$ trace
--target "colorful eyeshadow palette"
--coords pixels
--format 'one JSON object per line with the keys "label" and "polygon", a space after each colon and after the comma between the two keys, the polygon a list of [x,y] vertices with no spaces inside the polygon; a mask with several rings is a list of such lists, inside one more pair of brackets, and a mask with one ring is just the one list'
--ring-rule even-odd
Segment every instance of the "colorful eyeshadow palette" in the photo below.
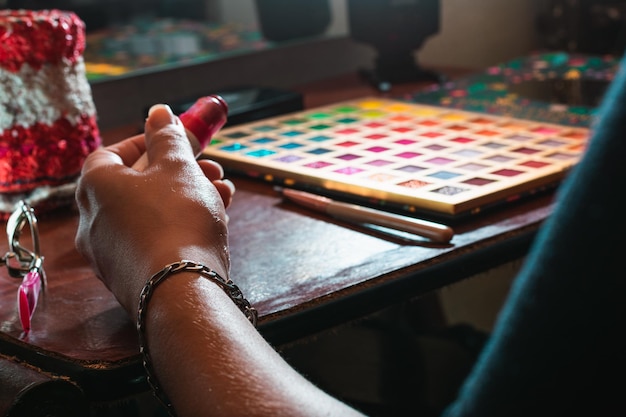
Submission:
{"label": "colorful eyeshadow palette", "polygon": [[556,186],[572,166],[578,162],[585,148],[589,133],[587,128],[558,125],[381,98],[364,98],[293,113],[223,129],[204,152],[204,156],[219,161],[227,171],[246,175],[274,183],[316,192],[408,214],[429,214],[435,217],[456,218],[478,213],[489,207]]}

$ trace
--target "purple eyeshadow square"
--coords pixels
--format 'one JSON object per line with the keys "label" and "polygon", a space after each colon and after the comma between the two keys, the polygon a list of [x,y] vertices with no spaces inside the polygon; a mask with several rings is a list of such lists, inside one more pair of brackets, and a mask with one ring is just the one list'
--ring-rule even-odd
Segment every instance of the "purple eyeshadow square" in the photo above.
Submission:
{"label": "purple eyeshadow square", "polygon": [[385,166],[391,163],[390,161],[379,159],[375,159],[377,160],[374,160],[366,163],[369,165],[379,167]]}
{"label": "purple eyeshadow square", "polygon": [[458,167],[458,168],[469,171],[476,171],[487,168],[489,166],[477,163],[470,163],[472,162],[465,164]]}
{"label": "purple eyeshadow square", "polygon": [[427,160],[427,162],[439,165],[442,165],[447,164],[453,162],[453,160],[448,158],[442,157],[437,157]]}
{"label": "purple eyeshadow square", "polygon": [[454,155],[457,155],[463,157],[470,158],[475,157],[484,153],[476,149],[462,149],[457,151],[453,152]]}
{"label": "purple eyeshadow square", "polygon": [[418,166],[412,165],[407,165],[396,169],[398,170],[396,171],[400,171],[408,173],[416,173],[421,171],[425,169],[426,168]]}
{"label": "purple eyeshadow square", "polygon": [[512,160],[513,158],[502,155],[495,155],[485,159],[487,160],[500,163],[508,162]]}
{"label": "purple eyeshadow square", "polygon": [[448,186],[444,186],[444,187],[437,189],[433,190],[433,192],[440,194],[447,195],[451,195],[449,196],[455,195],[468,190],[469,189],[458,187]]}
{"label": "purple eyeshadow square", "polygon": [[558,152],[548,155],[549,158],[557,160],[569,160],[575,158],[575,156],[571,154],[561,152]]}
{"label": "purple eyeshadow square", "polygon": [[438,144],[430,144],[432,145],[425,146],[425,148],[433,151],[437,151],[442,150],[447,148],[448,147]]}
{"label": "purple eyeshadow square", "polygon": [[344,155],[337,156],[337,158],[342,160],[349,161],[361,158],[361,156],[353,154],[342,154]]}
{"label": "purple eyeshadow square", "polygon": [[561,146],[565,144],[565,142],[559,140],[553,139],[549,139],[539,142],[539,144],[544,146],[551,147],[557,147]]}
{"label": "purple eyeshadow square", "polygon": [[275,159],[276,161],[281,162],[288,163],[292,163],[300,160],[304,158],[294,155],[286,155]]}
{"label": "purple eyeshadow square", "polygon": [[532,139],[532,137],[531,136],[517,134],[508,136],[507,135],[507,139],[515,141],[524,141]]}
{"label": "purple eyeshadow square", "polygon": [[481,145],[483,146],[490,149],[499,149],[505,146],[505,145],[495,142],[488,142]]}

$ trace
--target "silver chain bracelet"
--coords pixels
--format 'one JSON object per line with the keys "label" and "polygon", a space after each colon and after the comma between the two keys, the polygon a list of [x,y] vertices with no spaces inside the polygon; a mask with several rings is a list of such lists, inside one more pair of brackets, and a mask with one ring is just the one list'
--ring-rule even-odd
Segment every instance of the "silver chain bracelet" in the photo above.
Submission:
{"label": "silver chain bracelet", "polygon": [[171,416],[175,416],[175,412],[171,403],[161,388],[155,376],[145,334],[145,323],[147,312],[147,305],[156,287],[167,278],[172,275],[181,272],[194,272],[214,282],[224,290],[251,323],[256,327],[258,317],[258,313],[244,296],[239,288],[229,279],[225,279],[216,272],[202,264],[187,260],[182,260],[167,265],[161,270],[152,276],[145,284],[140,295],[138,312],[137,317],[137,327],[139,339],[139,346],[143,364],[146,374],[146,379],[155,396],[167,409]]}

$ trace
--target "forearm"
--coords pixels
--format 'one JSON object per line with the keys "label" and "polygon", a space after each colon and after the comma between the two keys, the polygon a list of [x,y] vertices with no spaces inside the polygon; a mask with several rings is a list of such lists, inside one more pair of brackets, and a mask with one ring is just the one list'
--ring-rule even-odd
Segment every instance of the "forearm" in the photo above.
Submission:
{"label": "forearm", "polygon": [[262,337],[248,321],[222,289],[212,282],[195,274],[184,272],[170,277],[158,287],[148,305],[146,327],[147,342],[151,355],[157,378],[172,402],[179,416],[297,416],[334,415],[347,416],[359,414],[315,387],[290,367]]}

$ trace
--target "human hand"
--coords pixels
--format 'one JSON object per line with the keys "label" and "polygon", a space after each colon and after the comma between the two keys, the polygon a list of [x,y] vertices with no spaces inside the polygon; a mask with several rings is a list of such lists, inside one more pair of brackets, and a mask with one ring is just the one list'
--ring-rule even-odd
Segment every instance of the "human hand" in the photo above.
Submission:
{"label": "human hand", "polygon": [[[210,160],[196,161],[182,124],[167,106],[157,105],[152,108],[145,125],[145,135],[138,135],[108,147],[96,150],[86,158],[78,185],[76,198],[80,216],[76,240],[76,248],[89,261],[97,275],[131,314],[135,314],[141,289],[149,277],[169,263],[184,259],[201,262],[214,269],[224,277],[228,277],[229,257],[225,208],[231,203],[234,187],[230,181],[222,179],[223,171],[220,165]],[[149,164],[142,172],[131,167],[144,153],[148,154]]]}

